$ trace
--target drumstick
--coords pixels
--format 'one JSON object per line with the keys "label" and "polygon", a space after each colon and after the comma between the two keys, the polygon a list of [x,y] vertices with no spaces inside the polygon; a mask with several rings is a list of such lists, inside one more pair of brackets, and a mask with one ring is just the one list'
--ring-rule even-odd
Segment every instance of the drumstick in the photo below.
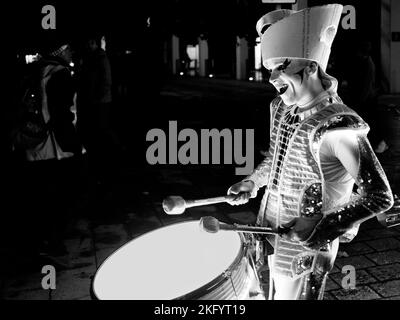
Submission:
{"label": "drumstick", "polygon": [[215,233],[221,230],[225,230],[232,231],[249,233],[268,234],[277,234],[281,235],[289,231],[291,228],[285,228],[279,227],[278,229],[274,229],[267,227],[262,227],[250,226],[235,224],[232,225],[224,223],[220,223],[219,220],[211,216],[207,216],[200,219],[200,227],[201,229],[211,233]]}
{"label": "drumstick", "polygon": [[234,199],[239,195],[227,195],[225,196],[218,197],[195,200],[186,200],[179,196],[170,196],[164,199],[162,205],[164,210],[167,214],[174,215],[181,214],[188,208],[207,205],[226,202]]}

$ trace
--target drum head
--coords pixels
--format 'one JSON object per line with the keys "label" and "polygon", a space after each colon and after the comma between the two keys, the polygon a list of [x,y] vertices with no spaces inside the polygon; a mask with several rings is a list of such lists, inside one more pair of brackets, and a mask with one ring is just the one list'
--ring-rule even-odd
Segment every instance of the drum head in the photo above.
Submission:
{"label": "drum head", "polygon": [[163,227],[145,234],[127,243],[106,259],[97,271],[93,283],[93,291],[98,299],[111,300],[166,300],[178,298],[190,293],[214,280],[230,267],[242,249],[240,236],[236,233],[223,231],[214,234],[205,232],[200,229],[199,221],[190,221]]}

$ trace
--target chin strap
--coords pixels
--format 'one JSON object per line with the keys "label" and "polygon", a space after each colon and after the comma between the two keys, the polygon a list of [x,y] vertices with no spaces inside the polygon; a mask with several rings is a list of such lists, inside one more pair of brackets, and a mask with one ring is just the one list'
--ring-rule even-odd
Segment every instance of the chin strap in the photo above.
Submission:
{"label": "chin strap", "polygon": [[358,137],[359,152],[360,158],[359,165],[358,176],[355,182],[359,188],[360,197],[344,206],[331,213],[327,213],[316,226],[312,234],[303,244],[307,247],[314,249],[322,247],[348,231],[354,226],[388,210],[393,206],[393,196],[385,174],[369,143],[368,139],[364,134]]}

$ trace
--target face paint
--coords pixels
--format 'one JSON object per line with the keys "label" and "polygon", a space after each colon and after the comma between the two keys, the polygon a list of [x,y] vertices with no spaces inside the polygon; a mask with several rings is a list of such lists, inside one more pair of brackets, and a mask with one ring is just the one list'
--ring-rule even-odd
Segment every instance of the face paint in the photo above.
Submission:
{"label": "face paint", "polygon": [[303,60],[283,58],[279,59],[275,59],[271,62],[269,62],[268,66],[270,73],[270,77],[269,81],[277,90],[278,94],[286,105],[292,105],[297,103],[305,96],[306,92],[306,85],[304,82],[304,69],[309,63]]}

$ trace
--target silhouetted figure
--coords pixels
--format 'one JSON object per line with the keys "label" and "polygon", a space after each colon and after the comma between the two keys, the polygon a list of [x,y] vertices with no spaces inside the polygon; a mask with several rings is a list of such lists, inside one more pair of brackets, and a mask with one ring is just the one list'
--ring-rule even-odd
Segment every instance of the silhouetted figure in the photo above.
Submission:
{"label": "silhouetted figure", "polygon": [[106,54],[105,50],[101,48],[101,39],[93,37],[87,40],[86,47],[87,51],[83,58],[81,69],[77,100],[78,104],[78,119],[77,124],[79,133],[86,149],[92,152],[96,152],[99,144],[102,144],[105,132],[109,127],[109,118],[110,106],[112,99],[111,87],[112,83],[110,63]]}
{"label": "silhouetted figure", "polygon": [[109,181],[111,177],[111,171],[115,166],[114,159],[119,151],[123,148],[111,126],[110,120],[112,116],[111,110],[112,106],[112,77],[110,63],[106,51],[106,42],[104,36],[93,36],[88,38],[86,45],[86,51],[82,61],[77,99],[77,129],[87,153],[89,176],[89,201],[96,206],[99,200],[98,191],[99,187],[107,187]]}
{"label": "silhouetted figure", "polygon": [[[15,189],[16,209],[16,221],[20,226],[16,242],[23,240],[24,253],[39,253],[50,256],[58,256],[68,254],[64,245],[64,238],[66,229],[76,208],[76,203],[79,198],[78,180],[80,167],[81,146],[73,123],[75,117],[71,109],[75,92],[75,87],[69,66],[72,59],[72,51],[68,43],[54,40],[52,45],[48,45],[47,49],[43,50],[41,59],[29,66],[36,82],[43,96],[38,101],[38,112],[42,114],[48,130],[42,141],[35,145],[23,145],[14,141],[14,154],[17,184]],[[20,109],[21,104],[15,106]]]}

